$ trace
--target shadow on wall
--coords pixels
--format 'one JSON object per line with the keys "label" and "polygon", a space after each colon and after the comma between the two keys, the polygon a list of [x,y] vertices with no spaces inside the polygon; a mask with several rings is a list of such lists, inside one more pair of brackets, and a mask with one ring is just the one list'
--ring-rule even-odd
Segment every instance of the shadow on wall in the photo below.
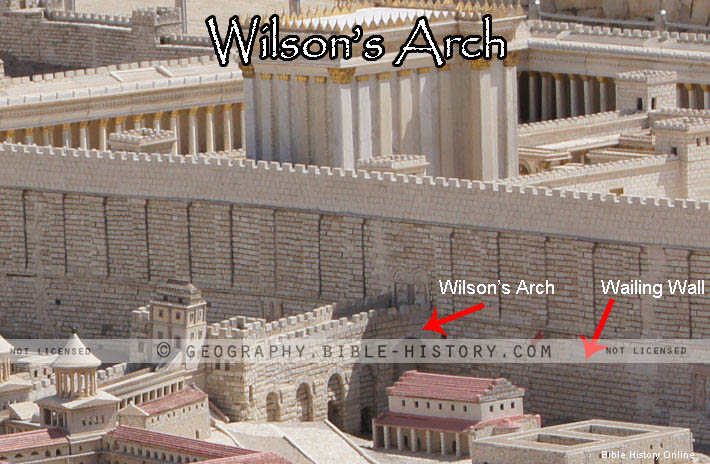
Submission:
{"label": "shadow on wall", "polygon": [[40,74],[53,73],[66,71],[76,69],[72,67],[56,65],[38,62],[33,62],[20,60],[9,54],[5,53],[0,53],[0,58],[4,63],[4,71],[5,77],[22,77]]}

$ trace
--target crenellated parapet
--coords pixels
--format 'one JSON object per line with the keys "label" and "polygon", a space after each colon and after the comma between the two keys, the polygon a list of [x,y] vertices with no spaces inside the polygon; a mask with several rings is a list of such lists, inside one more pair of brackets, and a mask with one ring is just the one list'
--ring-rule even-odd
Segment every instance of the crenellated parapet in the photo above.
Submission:
{"label": "crenellated parapet", "polygon": [[[508,186],[501,183],[400,175],[240,159],[225,159],[206,156],[182,156],[166,154],[137,154],[6,144],[0,145],[5,168],[0,173],[0,185],[6,188],[74,192],[97,195],[144,196],[177,200],[230,202],[303,211],[333,212],[426,223],[444,223],[459,226],[522,230],[554,234],[566,234],[597,239],[622,240],[631,232],[610,228],[615,214],[634,219],[649,226],[645,229],[645,242],[697,246],[710,245],[708,238],[691,232],[698,215],[710,215],[710,202],[688,200],[672,200],[598,193],[585,193],[573,190]],[[585,215],[591,220],[584,223],[564,220],[570,214]],[[524,214],[537,206],[551,213],[538,217]],[[497,214],[469,214],[473,210],[493,211]],[[114,182],[118,174],[124,181]]]}
{"label": "crenellated parapet", "polygon": [[108,15],[92,13],[85,13],[73,11],[61,10],[49,10],[47,15],[48,19],[55,21],[72,22],[88,24],[95,24],[107,26],[124,27],[131,27],[132,24],[131,17],[118,15]]}

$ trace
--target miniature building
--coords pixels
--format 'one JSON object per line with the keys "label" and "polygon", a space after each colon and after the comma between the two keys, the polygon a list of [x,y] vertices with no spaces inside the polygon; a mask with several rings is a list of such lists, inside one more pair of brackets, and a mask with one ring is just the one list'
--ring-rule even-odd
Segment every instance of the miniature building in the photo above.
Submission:
{"label": "miniature building", "polygon": [[75,332],[69,339],[61,353],[52,364],[56,377],[57,391],[56,395],[43,398],[38,401],[41,411],[41,424],[45,427],[58,427],[70,434],[94,434],[115,428],[119,399],[108,393],[98,390],[96,372],[101,363],[84,344]]}
{"label": "miniature building", "polygon": [[192,438],[205,439],[210,436],[210,419],[208,399],[208,395],[194,385],[187,388],[160,398],[137,405],[132,402],[118,413],[119,424]]}
{"label": "miniature building", "polygon": [[523,413],[524,389],[515,386],[505,379],[491,379],[423,373],[416,371],[407,371],[393,386],[388,388],[389,412],[383,413],[373,420],[374,447],[392,448],[445,455],[468,456],[470,451],[469,441],[482,437],[536,428],[540,427],[540,417]]}
{"label": "miniature building", "polygon": [[133,312],[132,327],[133,333],[137,336],[143,336],[147,339],[160,339],[174,340],[176,349],[184,349],[188,343],[194,347],[199,348],[199,343],[206,335],[207,302],[202,297],[200,290],[188,281],[176,279],[170,279],[157,288],[160,297],[154,300],[147,306],[139,308]]}
{"label": "miniature building", "polygon": [[176,143],[176,137],[174,132],[167,130],[160,130],[145,128],[138,128],[122,132],[110,134],[109,139],[110,149],[114,151],[122,151],[140,153],[172,153]]}
{"label": "miniature building", "polygon": [[29,393],[31,389],[31,384],[16,376],[12,376],[11,357],[13,350],[13,346],[3,338],[0,333],[0,411],[7,409],[12,404],[27,401],[29,397]]}
{"label": "miniature building", "polygon": [[590,420],[482,439],[472,443],[472,464],[506,464],[515,463],[538,464],[600,464],[614,462],[633,464],[660,463],[679,464],[689,464],[693,462],[693,440],[689,429],[683,428],[636,424],[622,422],[599,420]]}
{"label": "miniature building", "polygon": [[425,176],[428,163],[425,156],[421,155],[392,155],[388,156],[378,157],[358,160],[357,165],[358,170],[376,171],[385,173],[388,172],[397,174],[421,176]]}
{"label": "miniature building", "polygon": [[621,73],[616,76],[616,107],[623,112],[646,111],[664,108],[675,108],[677,104],[676,86],[678,73],[670,71],[641,70]]}

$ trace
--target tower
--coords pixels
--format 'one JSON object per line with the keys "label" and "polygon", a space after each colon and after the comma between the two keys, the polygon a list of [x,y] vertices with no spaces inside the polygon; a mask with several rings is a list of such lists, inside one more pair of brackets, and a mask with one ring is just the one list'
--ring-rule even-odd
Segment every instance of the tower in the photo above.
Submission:
{"label": "tower", "polygon": [[46,427],[58,427],[64,429],[69,435],[100,433],[115,427],[118,409],[119,399],[97,388],[97,370],[101,362],[81,340],[75,331],[52,364],[56,379],[57,394],[37,401],[41,411],[41,424]]}
{"label": "tower", "polygon": [[184,280],[170,279],[158,288],[159,298],[151,302],[149,306],[150,316],[150,324],[149,335],[154,339],[165,339],[174,340],[176,349],[184,349],[186,340],[193,345],[206,337],[206,314],[207,302],[202,298],[201,291],[192,284]]}

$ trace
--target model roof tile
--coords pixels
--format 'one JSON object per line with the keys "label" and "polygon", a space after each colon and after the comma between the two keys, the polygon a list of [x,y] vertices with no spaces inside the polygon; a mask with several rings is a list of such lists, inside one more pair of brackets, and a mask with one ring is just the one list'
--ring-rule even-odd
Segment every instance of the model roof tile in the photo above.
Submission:
{"label": "model roof tile", "polygon": [[471,402],[475,403],[513,397],[519,397],[524,395],[524,389],[515,386],[504,378],[494,379],[423,373],[416,371],[406,371],[392,387],[387,388],[388,395],[407,397],[454,401]]}
{"label": "model roof tile", "polygon": [[14,452],[32,449],[50,446],[55,446],[69,443],[66,433],[59,429],[53,428],[51,429],[44,429],[5,435],[0,435],[0,454],[10,452]]}
{"label": "model roof tile", "polygon": [[108,437],[141,445],[154,447],[167,450],[172,450],[194,455],[208,459],[227,458],[243,455],[260,453],[252,450],[211,443],[194,439],[181,437],[173,435],[149,431],[137,428],[121,425],[107,434]]}
{"label": "model roof tile", "polygon": [[151,415],[153,415],[172,410],[199,402],[208,398],[208,395],[197,387],[189,387],[161,398],[144,403],[139,406],[142,410]]}

